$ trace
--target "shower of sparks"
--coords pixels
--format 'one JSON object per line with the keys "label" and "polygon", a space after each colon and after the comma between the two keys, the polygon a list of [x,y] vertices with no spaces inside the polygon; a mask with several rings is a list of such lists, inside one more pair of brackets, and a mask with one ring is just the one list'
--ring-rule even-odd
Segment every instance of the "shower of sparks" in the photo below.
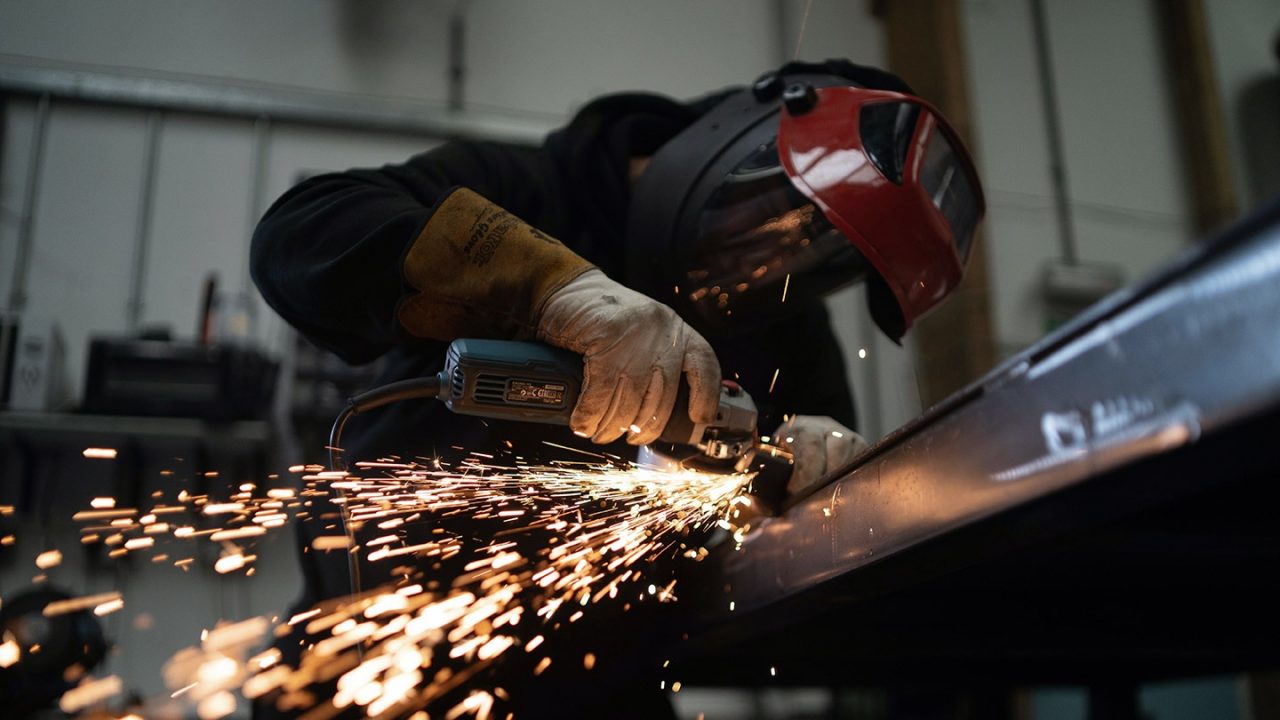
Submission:
{"label": "shower of sparks", "polygon": [[[551,666],[543,644],[561,625],[576,622],[598,605],[629,609],[634,603],[675,601],[676,579],[654,577],[654,562],[679,556],[697,562],[709,555],[701,545],[718,526],[740,543],[750,528],[733,520],[753,502],[745,493],[751,475],[659,470],[632,465],[581,462],[509,467],[481,464],[474,455],[456,467],[393,462],[361,463],[353,473],[324,471],[317,466],[298,467],[306,486],[299,492],[278,488],[262,492],[248,483],[224,499],[181,492],[175,502],[159,502],[146,510],[95,501],[92,509],[76,513],[85,542],[106,544],[109,556],[143,553],[186,570],[197,552],[174,550],[195,541],[215,542],[221,551],[213,566],[218,573],[253,573],[253,542],[294,518],[309,518],[326,528],[307,551],[351,554],[368,577],[383,576],[375,587],[356,587],[350,596],[328,601],[290,618],[257,617],[205,631],[198,646],[179,651],[165,667],[165,683],[204,720],[221,718],[237,712],[237,694],[291,709],[311,709],[323,716],[356,710],[370,717],[398,717],[445,703],[444,717],[502,717],[497,709],[509,694],[501,687],[486,687],[482,672],[511,653],[529,654],[535,677]],[[66,600],[44,613],[92,609],[100,615],[120,609],[125,600],[117,593]],[[295,668],[275,649],[258,652],[271,637],[284,638],[296,633],[303,650]],[[327,497],[342,508],[344,518],[328,517],[317,501]],[[591,671],[598,659],[588,651],[582,666]],[[97,699],[110,683],[87,695]]]}

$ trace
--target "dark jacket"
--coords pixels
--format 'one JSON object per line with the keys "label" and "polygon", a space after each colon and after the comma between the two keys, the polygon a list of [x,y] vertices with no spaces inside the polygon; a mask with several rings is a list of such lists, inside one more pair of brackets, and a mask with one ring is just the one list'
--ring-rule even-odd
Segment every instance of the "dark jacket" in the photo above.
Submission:
{"label": "dark jacket", "polygon": [[[561,242],[620,281],[629,196],[628,159],[650,154],[690,122],[709,102],[682,104],[656,95],[625,94],[605,97],[586,106],[567,127],[550,135],[541,147],[471,141],[450,141],[401,164],[322,175],[306,180],[274,202],[257,228],[252,247],[252,275],[270,306],[313,341],[356,365],[387,357],[380,383],[439,371],[447,344],[410,336],[396,321],[396,306],[412,292],[402,276],[403,255],[424,226],[438,197],[454,186],[467,186]],[[785,414],[825,414],[854,427],[854,409],[842,359],[824,307],[812,303],[791,317],[737,337],[707,337],[720,359],[725,378],[737,378],[758,403],[762,432],[771,432]],[[439,404],[407,401],[352,420],[345,442],[354,457],[449,454],[453,446],[482,451],[508,439],[532,453],[540,438],[561,442],[574,439],[564,428],[530,427],[456,416]]]}

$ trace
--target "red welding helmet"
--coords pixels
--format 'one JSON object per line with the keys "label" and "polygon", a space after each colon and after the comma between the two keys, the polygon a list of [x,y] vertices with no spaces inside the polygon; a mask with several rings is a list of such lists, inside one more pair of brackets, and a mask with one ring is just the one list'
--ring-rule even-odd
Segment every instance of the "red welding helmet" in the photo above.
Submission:
{"label": "red welding helmet", "polygon": [[729,95],[656,153],[634,190],[628,231],[629,281],[655,297],[668,301],[702,331],[717,334],[780,317],[837,288],[865,278],[873,317],[886,334],[897,341],[916,319],[947,296],[961,280],[975,228],[985,209],[973,163],[956,133],[932,106],[908,93],[862,87],[843,76],[826,74],[770,75],[750,87]]}

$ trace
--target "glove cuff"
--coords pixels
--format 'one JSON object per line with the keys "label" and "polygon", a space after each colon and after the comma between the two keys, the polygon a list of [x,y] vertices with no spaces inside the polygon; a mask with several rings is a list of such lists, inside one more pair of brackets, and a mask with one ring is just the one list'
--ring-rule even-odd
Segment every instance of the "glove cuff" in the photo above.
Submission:
{"label": "glove cuff", "polygon": [[444,197],[406,253],[403,263],[403,278],[417,292],[401,301],[397,318],[410,335],[448,341],[462,336],[507,338],[531,336],[543,305],[555,291],[594,266],[561,244],[470,189],[459,187]]}

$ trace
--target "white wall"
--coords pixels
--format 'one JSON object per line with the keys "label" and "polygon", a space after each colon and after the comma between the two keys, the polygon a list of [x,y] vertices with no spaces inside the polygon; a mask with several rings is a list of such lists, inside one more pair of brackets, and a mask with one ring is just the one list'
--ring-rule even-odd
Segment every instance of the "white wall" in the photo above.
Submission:
{"label": "white wall", "polygon": [[[1172,111],[1173,107],[1161,60],[1154,5],[1136,0],[1049,0],[1046,5],[1072,217],[1080,260],[1118,265],[1131,283],[1173,255],[1194,237]],[[1045,313],[1040,281],[1045,261],[1060,257],[1059,236],[1048,169],[1048,141],[1036,67],[1029,4],[1026,0],[965,0],[964,14],[976,135],[976,153],[988,199],[987,233],[989,237],[996,336],[1007,353],[1026,345],[1043,334]]]}
{"label": "white wall", "polygon": [[203,1],[174,3],[161,0],[123,0],[107,3],[87,3],[76,0],[17,0],[0,5],[0,49],[6,59],[152,75],[176,75],[342,93],[412,97],[444,101],[445,89],[444,59],[447,16],[453,3],[406,0],[371,0],[362,3],[339,0],[280,0],[265,3],[252,0]]}

